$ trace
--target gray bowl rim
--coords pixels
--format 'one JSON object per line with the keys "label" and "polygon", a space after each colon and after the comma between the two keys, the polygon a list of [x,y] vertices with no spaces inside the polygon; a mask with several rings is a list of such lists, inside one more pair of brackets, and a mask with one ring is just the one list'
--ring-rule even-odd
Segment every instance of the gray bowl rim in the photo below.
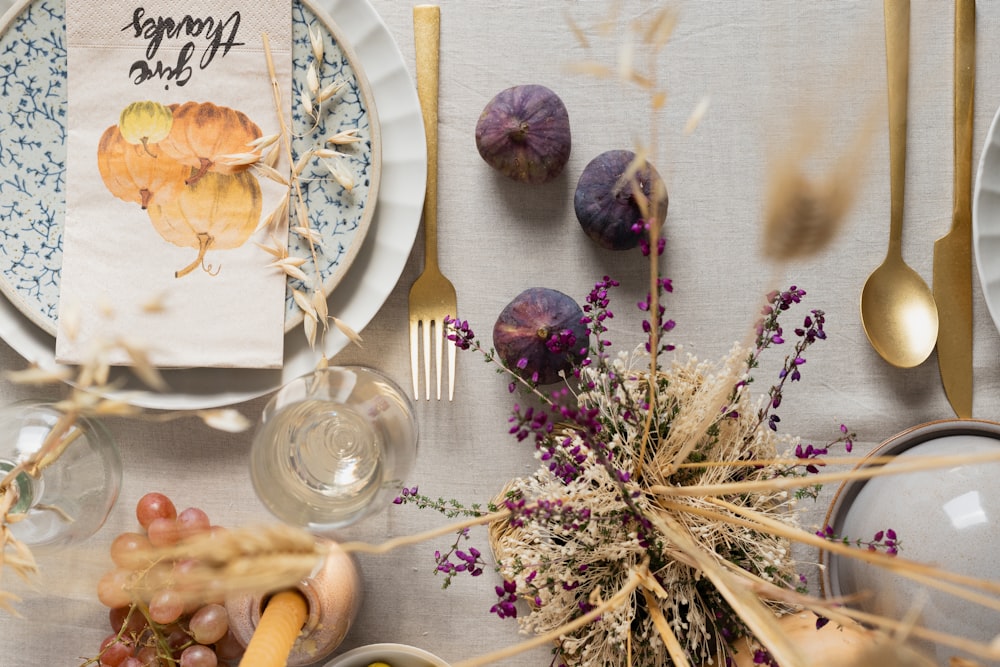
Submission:
{"label": "gray bowl rim", "polygon": [[[926,422],[906,429],[886,439],[865,456],[865,460],[856,465],[855,469],[876,465],[885,465],[866,463],[868,459],[881,456],[894,456],[923,443],[939,438],[957,435],[978,435],[1000,440],[1000,423],[988,420],[971,418],[973,419],[943,419]],[[840,485],[831,502],[824,519],[824,526],[831,526],[836,532],[848,510],[868,480],[846,480]],[[820,590],[823,597],[836,598],[841,596],[838,578],[833,567],[835,556],[825,549],[820,549]]]}

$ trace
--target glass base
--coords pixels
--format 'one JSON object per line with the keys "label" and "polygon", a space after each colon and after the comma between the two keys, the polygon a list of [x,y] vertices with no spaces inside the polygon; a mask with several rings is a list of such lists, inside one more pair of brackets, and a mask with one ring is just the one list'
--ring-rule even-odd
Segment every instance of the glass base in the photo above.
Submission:
{"label": "glass base", "polygon": [[[31,507],[36,496],[40,495],[39,491],[36,487],[40,484],[40,480],[36,480],[24,473],[19,473],[14,480],[14,486],[17,490],[18,494],[18,498],[9,511],[14,514],[19,514],[27,512]],[[0,460],[0,477],[4,476],[15,467],[15,463],[8,460]]]}

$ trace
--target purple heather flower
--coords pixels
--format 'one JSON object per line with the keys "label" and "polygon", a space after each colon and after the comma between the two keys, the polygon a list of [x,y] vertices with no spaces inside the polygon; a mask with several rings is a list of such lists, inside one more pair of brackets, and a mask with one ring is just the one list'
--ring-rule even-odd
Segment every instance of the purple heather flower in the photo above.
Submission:
{"label": "purple heather flower", "polygon": [[469,326],[468,321],[460,320],[446,315],[443,321],[448,340],[453,342],[459,349],[467,350],[471,348],[475,340],[475,335]]}

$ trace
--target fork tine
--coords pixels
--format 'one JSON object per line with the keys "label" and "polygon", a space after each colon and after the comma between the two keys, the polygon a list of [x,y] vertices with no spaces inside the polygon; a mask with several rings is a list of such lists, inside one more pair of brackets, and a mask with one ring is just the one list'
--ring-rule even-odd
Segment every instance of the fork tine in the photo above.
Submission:
{"label": "fork tine", "polygon": [[420,348],[423,355],[424,367],[424,379],[425,399],[429,401],[431,397],[431,361],[432,357],[431,352],[431,322],[426,319],[421,319],[422,331],[422,344]]}
{"label": "fork tine", "polygon": [[440,319],[434,319],[434,341],[436,369],[436,399],[441,400],[442,375],[443,345],[444,338],[443,333],[443,327]]}
{"label": "fork tine", "polygon": [[455,379],[455,368],[457,347],[452,344],[448,344],[448,400],[453,401]]}
{"label": "fork tine", "polygon": [[413,395],[415,400],[419,399],[419,328],[420,326],[419,321],[411,318],[409,324],[410,353],[412,385],[413,385]]}

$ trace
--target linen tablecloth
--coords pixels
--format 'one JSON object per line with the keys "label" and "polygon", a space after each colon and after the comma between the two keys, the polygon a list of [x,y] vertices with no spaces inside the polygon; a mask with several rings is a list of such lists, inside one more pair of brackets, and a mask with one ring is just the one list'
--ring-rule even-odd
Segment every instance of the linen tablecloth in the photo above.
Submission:
{"label": "linen tablecloth", "polygon": [[[890,368],[871,348],[861,327],[858,299],[866,277],[885,255],[890,220],[882,5],[881,1],[715,0],[677,4],[680,23],[659,61],[670,99],[661,115],[656,164],[670,191],[663,274],[673,279],[674,292],[666,301],[668,315],[677,321],[672,340],[705,359],[723,355],[747,331],[763,292],[792,283],[808,291],[806,307],[826,310],[828,340],[811,348],[801,381],[789,390],[780,411],[782,431],[821,443],[843,423],[857,432],[860,453],[912,424],[953,416],[943,392],[934,355],[917,369]],[[646,264],[639,254],[602,251],[579,230],[571,202],[577,176],[589,160],[606,149],[631,148],[650,134],[649,106],[639,90],[569,72],[569,65],[586,59],[613,65],[623,38],[593,38],[585,51],[563,16],[584,27],[605,18],[610,2],[443,0],[440,108],[440,260],[458,290],[460,313],[486,340],[496,316],[510,299],[526,287],[549,286],[581,299],[605,273],[623,283],[614,297],[610,336],[619,350],[641,343],[637,303],[645,294]],[[360,560],[367,599],[342,649],[383,640],[415,644],[453,662],[519,641],[515,624],[490,615],[495,576],[459,579],[445,592],[434,574],[433,551],[450,543],[440,541]],[[122,496],[107,525],[79,554],[80,561],[102,559],[114,534],[134,527],[133,504],[145,491],[165,491],[181,506],[200,505],[220,525],[241,525],[269,518],[250,487],[247,465],[249,436],[219,433],[192,419],[161,424],[129,419],[109,422],[123,449],[125,474]],[[826,147],[838,150],[855,136],[859,114],[871,104],[881,105],[856,205],[828,253],[780,268],[763,262],[758,252],[769,151],[787,146],[802,127],[814,127]],[[469,502],[489,499],[508,479],[533,469],[532,448],[508,436],[506,419],[513,401],[503,380],[471,353],[459,355],[455,402],[419,402],[420,456],[409,481],[424,493]],[[903,250],[906,260],[929,281],[933,241],[949,229],[952,197],[952,5],[938,0],[913,0],[912,13],[909,141]],[[488,99],[505,87],[524,83],[546,84],[564,99],[572,121],[573,151],[564,175],[545,186],[527,187],[504,180],[479,159],[474,142],[474,125]],[[68,600],[36,596],[21,605],[25,619],[0,616],[0,664],[11,667],[78,664],[77,657],[94,655],[107,630],[106,613],[90,593]],[[364,333],[365,346],[348,348],[331,361],[374,365],[409,387],[406,293],[422,267],[422,243],[419,239],[398,284]],[[1000,4],[979,2],[974,154],[977,161],[1000,95]],[[1000,420],[1000,340],[976,279],[975,285],[975,417]],[[442,524],[442,516],[396,506],[350,531],[349,536],[378,541]],[[413,70],[412,3],[372,0]],[[540,648],[503,664],[547,666],[550,653]],[[46,393],[0,382],[0,401]],[[711,104],[693,134],[683,132],[691,112],[707,97]],[[624,2],[621,23],[650,11],[651,2]],[[19,369],[25,362],[0,342],[0,368]],[[828,486],[808,518],[819,525],[834,489]],[[253,419],[264,405],[264,397],[236,406]],[[820,152],[814,168],[828,166],[832,153]],[[473,532],[473,543],[486,546],[485,531]]]}

